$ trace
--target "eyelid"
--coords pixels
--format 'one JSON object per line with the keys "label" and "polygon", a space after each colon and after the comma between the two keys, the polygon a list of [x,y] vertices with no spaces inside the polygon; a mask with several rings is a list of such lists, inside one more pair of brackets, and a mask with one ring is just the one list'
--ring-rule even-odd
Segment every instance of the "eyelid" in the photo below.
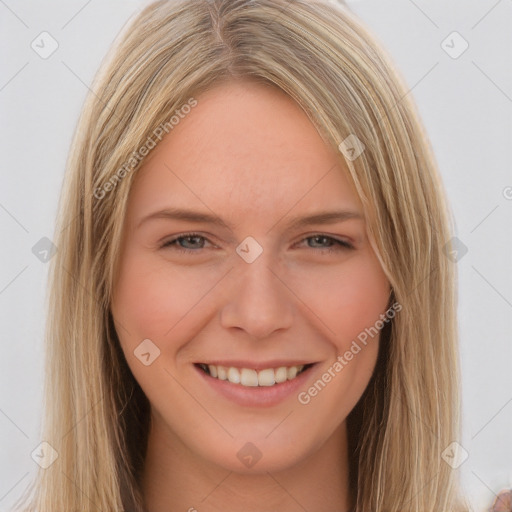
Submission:
{"label": "eyelid", "polygon": [[[342,238],[322,232],[318,232],[304,236],[298,241],[300,242],[306,241],[311,238],[322,237],[331,240],[336,243],[340,245],[342,249],[355,249],[355,245],[350,241],[346,239]],[[329,248],[327,247],[323,250],[328,250]],[[322,251],[322,248],[318,249]]]}
{"label": "eyelid", "polygon": [[[331,252],[343,250],[354,250],[355,248],[353,243],[345,239],[341,239],[335,236],[320,232],[316,232],[303,236],[296,244],[308,241],[306,240],[317,237],[325,238],[334,242],[334,246],[317,248],[309,247],[311,249],[319,251]],[[180,239],[197,237],[202,239],[208,243],[214,245],[206,236],[196,232],[189,232],[187,233],[183,233],[163,242],[160,246],[162,248],[173,247],[178,251],[184,253],[199,253],[204,247],[196,249],[189,249],[181,247],[175,243]]]}
{"label": "eyelid", "polygon": [[[200,238],[212,245],[214,245],[206,236],[197,232],[187,232],[189,233],[184,233],[176,235],[169,239],[163,239],[165,240],[161,243],[158,245],[162,248],[170,247],[172,243],[173,244],[179,240],[185,238],[193,238],[195,237]],[[191,252],[197,252],[197,250],[183,248],[176,246],[179,250]]]}

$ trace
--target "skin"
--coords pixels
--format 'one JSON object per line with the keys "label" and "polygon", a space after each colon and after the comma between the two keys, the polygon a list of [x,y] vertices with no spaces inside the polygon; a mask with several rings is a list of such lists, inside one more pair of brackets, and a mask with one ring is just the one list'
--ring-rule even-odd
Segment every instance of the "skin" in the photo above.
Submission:
{"label": "skin", "polygon": [[[373,325],[386,310],[391,288],[368,238],[362,207],[340,154],[326,145],[300,107],[278,89],[243,80],[221,84],[197,97],[198,105],[156,146],[135,178],[129,198],[112,310],[122,348],[133,373],[151,403],[151,426],[142,484],[147,507],[152,512],[175,510],[206,512],[226,510],[346,511],[354,504],[349,494],[346,419],[368,384],[376,362],[379,337],[372,339],[306,406],[298,401],[297,392],[271,407],[240,406],[214,390],[199,373],[193,363],[218,359],[281,360],[301,359],[316,363],[300,391],[307,391],[366,328]],[[141,219],[172,206],[220,216],[232,228],[167,218]],[[361,217],[288,229],[288,221],[326,209],[358,212]],[[247,236],[252,236],[264,250],[253,263],[247,263],[235,250]],[[161,354],[147,367],[133,353],[143,339],[151,339]],[[254,466],[246,467],[236,455],[250,441],[263,456]],[[192,231],[205,238],[186,238],[162,248],[165,242]],[[352,250],[336,244],[332,238],[353,244]],[[191,253],[179,253],[178,247],[190,249]]]}

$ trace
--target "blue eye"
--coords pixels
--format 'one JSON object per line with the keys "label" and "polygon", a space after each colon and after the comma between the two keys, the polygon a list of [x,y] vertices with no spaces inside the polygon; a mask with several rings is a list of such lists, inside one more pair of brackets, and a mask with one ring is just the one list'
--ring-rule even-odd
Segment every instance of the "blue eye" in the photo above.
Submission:
{"label": "blue eye", "polygon": [[[330,242],[328,246],[315,247],[321,250],[325,250],[328,252],[339,250],[350,249],[354,249],[354,246],[348,242],[331,237],[326,235],[321,234],[317,234],[306,238],[303,240],[321,240]],[[312,245],[307,245],[310,247]]]}
{"label": "blue eye", "polygon": [[[170,248],[181,252],[190,254],[195,253],[199,253],[201,249],[205,248],[204,245],[208,242],[206,238],[197,233],[186,233],[168,241],[163,244],[161,248]],[[323,234],[316,234],[305,238],[301,241],[315,241],[315,243],[321,242],[318,246],[312,245],[308,243],[307,248],[315,249],[326,252],[331,252],[355,249],[353,245],[346,241],[337,239]],[[325,244],[327,241],[328,245],[323,245],[322,240]]]}
{"label": "blue eye", "polygon": [[[199,240],[206,241],[206,238],[196,233],[187,233],[189,234],[182,235],[166,242],[163,244],[162,248],[172,247],[181,252],[190,253],[197,252],[204,247],[195,247],[191,248],[185,247],[181,244],[182,241]],[[194,246],[194,243],[190,244]]]}

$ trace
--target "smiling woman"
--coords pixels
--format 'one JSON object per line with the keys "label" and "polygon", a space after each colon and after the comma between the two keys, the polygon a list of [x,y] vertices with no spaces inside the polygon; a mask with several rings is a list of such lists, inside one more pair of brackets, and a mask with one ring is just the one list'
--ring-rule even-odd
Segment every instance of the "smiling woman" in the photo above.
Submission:
{"label": "smiling woman", "polygon": [[[297,394],[308,387],[347,347],[347,343],[386,310],[391,286],[366,236],[361,204],[340,161],[339,153],[325,144],[301,108],[286,95],[274,87],[236,79],[198,95],[196,111],[156,148],[151,160],[140,169],[132,185],[126,209],[123,239],[111,307],[117,333],[130,369],[152,406],[152,419],[142,483],[149,510],[185,509],[207,493],[212,481],[229,477],[203,508],[214,510],[229,507],[242,511],[244,502],[268,488],[269,496],[255,508],[294,510],[296,506],[283,489],[270,485],[268,472],[286,483],[286,491],[309,510],[349,509],[346,419],[367,386],[377,358],[378,343],[368,345],[336,381],[308,409],[297,402]],[[141,339],[150,339],[161,352],[149,370],[133,355]],[[254,467],[246,468],[236,455],[249,442],[262,457]],[[236,252],[249,236],[247,257],[260,250],[249,262]],[[331,490],[322,498],[313,491],[327,483]],[[238,488],[239,502],[231,493]]]}
{"label": "smiling woman", "polygon": [[458,389],[455,270],[448,256],[451,227],[440,177],[414,107],[401,80],[370,35],[344,7],[326,1],[284,0],[178,0],[153,2],[125,30],[99,74],[80,120],[71,152],[61,208],[57,255],[53,259],[48,327],[45,440],[57,458],[42,471],[21,509],[42,512],[89,510],[152,512],[242,510],[246,511],[429,512],[467,511],[457,485]]}

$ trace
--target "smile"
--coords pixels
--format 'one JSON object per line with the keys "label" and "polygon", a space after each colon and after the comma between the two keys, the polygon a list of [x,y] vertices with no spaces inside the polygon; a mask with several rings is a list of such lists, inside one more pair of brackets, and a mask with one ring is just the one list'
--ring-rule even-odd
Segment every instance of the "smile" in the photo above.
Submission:
{"label": "smile", "polygon": [[196,365],[208,375],[216,379],[247,387],[269,387],[289,381],[293,380],[303,372],[313,365],[312,364],[293,366],[283,366],[276,368],[267,368],[258,371],[254,369],[231,367],[200,363]]}

